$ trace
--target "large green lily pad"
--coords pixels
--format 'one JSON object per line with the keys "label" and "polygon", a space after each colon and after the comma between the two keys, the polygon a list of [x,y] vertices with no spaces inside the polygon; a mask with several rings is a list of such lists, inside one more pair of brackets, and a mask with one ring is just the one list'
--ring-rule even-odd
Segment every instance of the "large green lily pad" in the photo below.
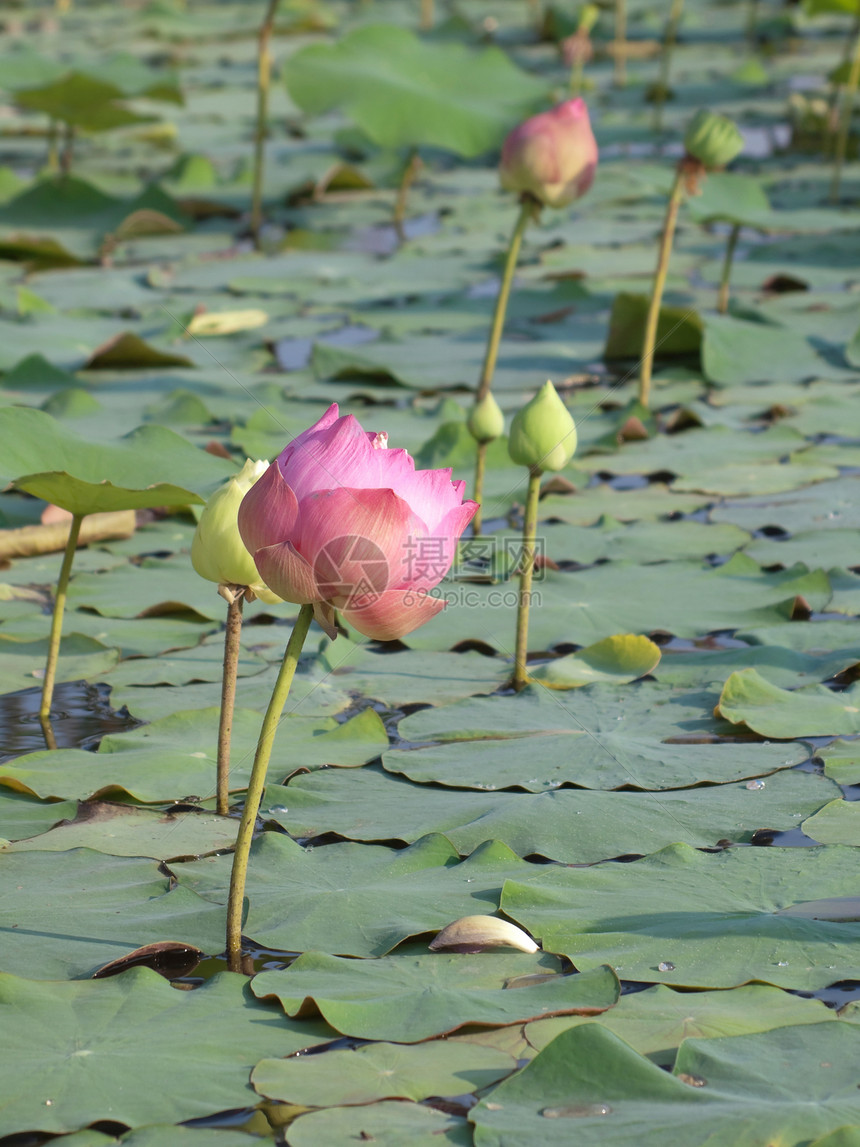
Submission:
{"label": "large green lily pad", "polygon": [[[357,962],[317,952],[304,953],[286,970],[261,972],[253,981],[252,990],[259,998],[276,997],[288,1015],[299,1018],[320,1013],[338,1031],[361,1038],[413,1043],[471,1024],[501,1026],[534,1018],[541,1014],[597,1014],[612,1006],[618,998],[618,981],[610,968],[600,968],[582,975],[564,975],[560,961],[546,954],[500,953],[464,954],[428,953],[424,948],[413,948],[391,956]],[[519,981],[516,991],[506,990],[513,981]]]}
{"label": "large green lily pad", "polygon": [[468,854],[486,840],[499,839],[520,856],[539,855],[567,863],[588,863],[617,856],[648,853],[680,840],[697,847],[712,847],[723,838],[746,842],[761,827],[787,830],[840,795],[837,787],[825,778],[793,770],[781,771],[766,780],[666,792],[605,792],[570,789],[533,793],[445,791],[426,784],[417,801],[414,786],[371,767],[359,770],[342,770],[294,778],[286,789],[268,786],[266,813],[297,836],[311,838],[331,831],[351,840],[411,842],[428,833],[443,832],[462,854]]}
{"label": "large green lily pad", "polygon": [[[194,992],[176,992],[160,975],[147,969],[134,969],[117,977],[99,981],[47,984],[0,973],[0,1001],[6,1029],[19,1032],[14,1044],[5,1042],[0,1088],[0,1111],[8,1133],[27,1130],[64,1133],[96,1121],[122,1122],[131,1127],[203,1117],[226,1109],[256,1102],[248,1079],[252,1065],[262,1057],[293,1052],[325,1041],[334,1035],[320,1023],[291,1023],[279,1011],[256,1000],[242,979],[224,972]],[[176,1087],[177,1078],[189,1085]]]}
{"label": "large green lily pad", "polygon": [[[463,862],[451,842],[442,835],[426,836],[405,849],[349,843],[303,848],[282,833],[266,832],[253,843],[247,886],[250,905],[243,932],[266,948],[296,951],[315,949],[333,954],[365,957],[384,955],[408,938],[440,929],[464,915],[495,913],[504,880],[527,876],[530,867],[502,844],[488,841]],[[226,906],[232,856],[222,856],[173,867],[179,882],[209,901]]]}
{"label": "large green lily pad", "polygon": [[315,114],[342,106],[366,134],[383,147],[427,145],[444,148],[465,156],[475,156],[500,143],[505,133],[546,96],[546,86],[522,72],[497,48],[475,53],[459,44],[423,42],[405,29],[377,23],[354,31],[335,45],[313,45],[292,56],[284,71],[290,97],[306,111]]}
{"label": "large green lily pad", "polygon": [[[711,855],[677,843],[630,865],[604,865],[587,870],[551,867],[538,872],[527,882],[507,882],[502,892],[502,910],[540,939],[545,950],[565,953],[582,969],[610,962],[622,978],[695,987],[725,988],[758,980],[791,989],[814,990],[854,975],[852,961],[860,930],[860,906],[852,876],[856,854],[853,848],[835,846],[803,850],[803,866],[788,864],[782,848],[731,849]],[[835,922],[827,910],[815,919],[815,901],[824,905],[833,900],[842,901]]]}
{"label": "large green lily pad", "polygon": [[507,1147],[531,1141],[560,1147],[571,1143],[572,1128],[583,1147],[615,1147],[633,1141],[648,1147],[663,1145],[748,1147],[775,1142],[796,1147],[859,1116],[860,1107],[852,1061],[860,1044],[860,1032],[854,1026],[825,1023],[713,1040],[686,1040],[680,1048],[672,1076],[642,1057],[612,1033],[593,1023],[562,1033],[519,1074],[499,1086],[469,1113],[479,1147]]}

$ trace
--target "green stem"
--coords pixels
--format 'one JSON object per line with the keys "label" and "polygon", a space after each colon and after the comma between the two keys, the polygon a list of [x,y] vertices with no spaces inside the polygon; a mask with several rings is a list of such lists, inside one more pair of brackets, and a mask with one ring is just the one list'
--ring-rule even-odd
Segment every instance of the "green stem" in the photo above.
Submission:
{"label": "green stem", "polygon": [[393,221],[395,230],[400,243],[405,242],[404,222],[405,218],[408,193],[421,167],[421,161],[415,148],[412,148],[402,176],[395,203]]}
{"label": "green stem", "polygon": [[236,841],[229,889],[226,936],[226,952],[229,971],[241,972],[241,931],[245,888],[250,850],[265,783],[267,770],[274,739],[295,673],[299,658],[313,615],[313,605],[303,605],[294,626],[262,725]]}
{"label": "green stem", "polygon": [[74,154],[75,134],[75,128],[73,124],[67,123],[65,129],[63,147],[59,159],[60,172],[65,176],[71,173]]}
{"label": "green stem", "polygon": [[575,98],[581,95],[583,83],[584,63],[582,58],[578,57],[574,63],[571,70],[570,83],[570,91],[571,97]]}
{"label": "green stem", "polygon": [[639,401],[644,407],[649,407],[653,359],[660,309],[669,263],[679,207],[682,196],[684,172],[680,164],[669,197],[658,254],[658,259],[646,322],[641,359],[639,391]]}
{"label": "green stem", "polygon": [[219,815],[226,816],[229,811],[229,778],[231,737],[235,700],[244,598],[244,590],[240,587],[228,605],[225,635],[220,716],[217,753],[217,787],[216,810]]}
{"label": "green stem", "polygon": [[856,93],[860,79],[860,35],[858,35],[855,44],[848,81],[841,105],[840,116],[834,159],[834,168],[830,191],[830,203],[839,202],[841,175],[846,153]]}
{"label": "green stem", "polygon": [[535,541],[538,511],[538,505],[542,472],[539,468],[535,467],[530,470],[529,481],[523,525],[522,563],[517,621],[513,680],[512,685],[516,691],[520,691],[527,685],[527,662],[530,597],[535,557]]}
{"label": "green stem", "polygon": [[[524,232],[534,210],[534,202],[526,196],[521,203],[520,210],[508,247],[502,278],[494,312],[475,400],[476,404],[482,401],[490,392],[500,345],[511,288]],[[482,513],[480,504],[482,499],[486,452],[488,443],[479,443],[474,485],[473,498],[480,505],[472,524],[474,536],[479,535],[481,531]]]}
{"label": "green stem", "polygon": [[59,128],[58,122],[52,116],[49,123],[48,142],[47,167],[49,172],[54,175],[59,173],[59,155],[58,150]]}
{"label": "green stem", "polygon": [[673,0],[665,29],[661,54],[660,69],[654,113],[654,127],[656,131],[662,130],[662,114],[664,105],[669,89],[669,81],[671,58],[677,39],[677,33],[683,13],[684,0]]}
{"label": "green stem", "polygon": [[626,38],[627,16],[626,0],[615,0],[614,76],[613,81],[615,87],[624,87],[626,83]]}
{"label": "green stem", "polygon": [[81,525],[84,514],[73,514],[56,589],[43,686],[39,717],[43,724],[50,721],[50,714],[60,648],[64,609],[67,595],[67,589]]}
{"label": "green stem", "polygon": [[268,104],[271,75],[271,62],[270,44],[279,0],[269,0],[267,11],[258,33],[257,74],[257,100],[254,145],[254,160],[250,228],[256,245],[258,243],[259,233],[262,222],[262,205],[265,145],[267,133]]}
{"label": "green stem", "polygon": [[[830,151],[833,140],[833,126],[838,117],[838,111],[840,102],[841,86],[837,83],[832,83],[828,97],[828,109],[823,124],[821,136],[821,147],[822,155],[826,158]],[[856,40],[860,33],[860,11],[858,11],[844,42],[844,48],[839,67],[848,67],[852,56],[852,51]]]}
{"label": "green stem", "polygon": [[755,51],[757,35],[758,9],[758,0],[748,0],[747,7],[746,30],[746,37],[748,48]]}
{"label": "green stem", "polygon": [[723,314],[727,313],[730,294],[730,277],[733,259],[740,231],[741,225],[737,223],[733,225],[727,241],[718,295],[717,309],[718,313]]}

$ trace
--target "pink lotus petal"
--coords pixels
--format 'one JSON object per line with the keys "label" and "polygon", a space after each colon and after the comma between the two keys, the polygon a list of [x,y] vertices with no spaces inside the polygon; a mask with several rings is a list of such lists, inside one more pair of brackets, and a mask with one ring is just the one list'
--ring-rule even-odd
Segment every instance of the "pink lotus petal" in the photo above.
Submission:
{"label": "pink lotus petal", "polygon": [[295,493],[285,481],[277,464],[273,462],[265,472],[252,486],[241,502],[238,513],[238,529],[243,542],[250,553],[254,554],[260,549],[274,545],[290,537],[294,531],[298,514],[298,505]]}
{"label": "pink lotus petal", "polygon": [[403,587],[425,592],[435,587],[448,572],[453,562],[460,536],[477,511],[478,505],[475,501],[469,501],[449,511],[432,534],[428,532],[425,537],[416,539]]}
{"label": "pink lotus petal", "polygon": [[402,637],[430,620],[445,607],[445,601],[424,593],[407,590],[389,590],[368,601],[360,603],[354,608],[345,608],[341,611],[344,621],[369,638],[377,640],[393,640]]}
{"label": "pink lotus petal", "polygon": [[314,568],[321,598],[333,601],[338,607],[356,594],[377,593],[404,583],[410,554],[408,546],[410,538],[426,532],[424,525],[412,512],[407,503],[390,489],[351,489],[342,488],[317,492],[302,500],[299,507],[299,529],[296,544],[299,551]]}
{"label": "pink lotus petal", "polygon": [[274,593],[285,600],[298,604],[310,604],[320,599],[321,595],[311,565],[300,555],[289,541],[256,550],[254,560],[263,581]]}
{"label": "pink lotus petal", "polygon": [[299,501],[315,492],[345,486],[356,488],[381,486],[379,457],[386,452],[374,450],[356,419],[350,415],[340,419],[316,433],[300,435],[279,457],[278,462],[285,479],[294,490]]}
{"label": "pink lotus petal", "polygon": [[450,510],[461,504],[465,483],[456,484],[451,482],[451,469],[423,470],[401,467],[396,476],[391,477],[388,484],[409,504],[415,513],[426,525],[430,534],[435,534],[440,523]]}

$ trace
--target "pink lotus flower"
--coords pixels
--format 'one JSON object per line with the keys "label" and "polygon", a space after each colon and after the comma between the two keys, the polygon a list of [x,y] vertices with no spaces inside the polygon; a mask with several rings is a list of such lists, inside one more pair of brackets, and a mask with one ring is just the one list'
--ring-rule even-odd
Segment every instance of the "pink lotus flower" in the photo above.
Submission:
{"label": "pink lotus flower", "polygon": [[585,194],[593,182],[598,158],[597,144],[591,128],[586,104],[580,97],[566,101],[550,111],[531,117],[509,134],[502,148],[500,175],[502,187],[507,190],[529,194],[546,206],[560,209]]}
{"label": "pink lotus flower", "polygon": [[474,501],[463,502],[465,482],[451,480],[451,469],[415,471],[413,460],[404,449],[387,449],[387,434],[365,432],[353,415],[338,417],[338,404],[332,404],[320,420],[293,440],[245,495],[238,512],[238,528],[264,582],[281,598],[299,604],[314,604],[317,620],[333,635],[333,609],[339,610],[346,621],[368,637],[383,640],[397,639],[423,624],[443,608],[444,603],[429,594],[451,567],[458,539],[478,508]]}

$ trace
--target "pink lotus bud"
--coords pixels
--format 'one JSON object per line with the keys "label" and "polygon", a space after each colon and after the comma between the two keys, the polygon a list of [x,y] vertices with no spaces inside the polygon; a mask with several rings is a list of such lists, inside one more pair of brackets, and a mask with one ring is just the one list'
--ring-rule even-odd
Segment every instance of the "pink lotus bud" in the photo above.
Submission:
{"label": "pink lotus bud", "polygon": [[387,434],[364,431],[353,415],[340,417],[334,403],[316,423],[293,440],[244,497],[238,513],[239,532],[264,582],[283,599],[300,604],[314,604],[317,620],[330,629],[331,608],[339,610],[346,622],[368,637],[386,641],[404,636],[439,612],[445,603],[429,593],[451,568],[458,538],[477,510],[477,503],[463,500],[465,482],[451,480],[451,469],[415,471],[413,460],[405,450],[387,448]]}
{"label": "pink lotus bud", "polygon": [[509,134],[503,146],[500,169],[501,184],[504,189],[530,195],[544,205],[555,208],[567,206],[586,192],[593,182],[598,156],[597,144],[591,128],[586,104],[580,97],[566,101],[550,111],[531,117]]}

